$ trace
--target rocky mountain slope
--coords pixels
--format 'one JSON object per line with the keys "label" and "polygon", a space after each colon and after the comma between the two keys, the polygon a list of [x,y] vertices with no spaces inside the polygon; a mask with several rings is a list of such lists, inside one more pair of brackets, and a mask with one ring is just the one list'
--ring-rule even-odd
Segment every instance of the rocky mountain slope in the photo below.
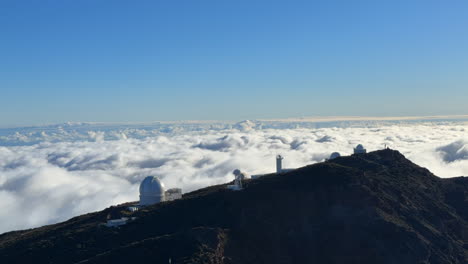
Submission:
{"label": "rocky mountain slope", "polygon": [[[158,204],[133,213],[125,212],[126,205],[112,207],[102,211],[76,217],[66,222],[30,230],[12,232],[0,235],[0,263],[279,263],[468,263],[468,179],[463,177],[447,179],[437,178],[426,169],[413,164],[397,151],[387,149],[370,153],[338,158],[327,162],[307,166],[282,175],[268,175],[256,180],[247,181],[243,191],[228,191],[224,185],[214,186],[187,194],[180,200]],[[138,218],[119,228],[109,228],[102,225],[108,217],[123,214]]]}

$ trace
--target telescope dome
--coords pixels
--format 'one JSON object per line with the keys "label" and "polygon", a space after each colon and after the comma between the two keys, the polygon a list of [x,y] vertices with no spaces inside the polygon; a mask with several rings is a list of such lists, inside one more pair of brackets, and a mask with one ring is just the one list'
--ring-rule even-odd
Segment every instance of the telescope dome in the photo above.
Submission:
{"label": "telescope dome", "polygon": [[139,188],[140,194],[140,205],[149,205],[158,203],[164,201],[165,189],[164,185],[157,177],[153,176],[147,176],[141,183]]}

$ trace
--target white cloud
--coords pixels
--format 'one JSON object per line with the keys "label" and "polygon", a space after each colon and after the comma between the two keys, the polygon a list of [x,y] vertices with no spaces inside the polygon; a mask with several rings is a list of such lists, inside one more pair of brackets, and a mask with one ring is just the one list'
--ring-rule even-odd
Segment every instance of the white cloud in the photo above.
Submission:
{"label": "white cloud", "polygon": [[114,204],[138,200],[138,185],[146,175],[158,175],[168,188],[181,187],[186,192],[206,186],[232,180],[231,172],[237,167],[249,174],[271,173],[275,168],[275,155],[282,154],[285,158],[283,167],[292,168],[322,161],[333,152],[337,151],[344,155],[350,154],[356,144],[361,143],[370,151],[383,148],[385,144],[400,151],[414,162],[431,170],[437,175],[444,177],[468,175],[468,124],[461,122],[439,123],[400,123],[344,125],[337,124],[322,125],[302,123],[281,124],[252,122],[243,122],[236,125],[226,124],[180,124],[145,126],[88,126],[84,124],[65,126],[33,128],[0,131],[0,188],[0,232],[39,226],[64,220],[87,212],[99,210]]}
{"label": "white cloud", "polygon": [[464,140],[458,140],[447,145],[437,148],[437,152],[438,150],[442,155],[444,161],[449,162],[454,162],[462,160],[468,160],[468,142]]}

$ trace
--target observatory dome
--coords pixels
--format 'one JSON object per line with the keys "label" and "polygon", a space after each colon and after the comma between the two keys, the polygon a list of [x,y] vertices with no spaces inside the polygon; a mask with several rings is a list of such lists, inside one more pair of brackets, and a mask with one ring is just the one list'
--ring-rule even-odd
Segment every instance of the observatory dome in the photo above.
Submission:
{"label": "observatory dome", "polygon": [[165,190],[164,185],[157,177],[153,176],[148,176],[141,182],[139,192],[140,190],[140,205],[149,205],[158,203],[164,201]]}
{"label": "observatory dome", "polygon": [[367,152],[365,148],[364,148],[362,144],[358,144],[356,147],[355,149],[354,147],[354,154],[358,154],[365,153]]}
{"label": "observatory dome", "polygon": [[330,156],[329,160],[331,160],[337,158],[341,156],[339,152],[333,152]]}

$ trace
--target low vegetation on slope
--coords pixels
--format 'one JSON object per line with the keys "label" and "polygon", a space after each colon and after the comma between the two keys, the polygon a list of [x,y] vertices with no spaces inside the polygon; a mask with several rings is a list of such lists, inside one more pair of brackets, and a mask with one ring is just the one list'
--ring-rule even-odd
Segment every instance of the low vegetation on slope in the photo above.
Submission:
{"label": "low vegetation on slope", "polygon": [[80,216],[63,223],[30,230],[7,233],[0,236],[0,262],[5,263],[31,262],[43,263],[170,263],[211,263],[413,263],[468,263],[468,206],[467,202],[468,180],[464,178],[441,179],[433,175],[427,170],[412,163],[397,151],[387,149],[370,153],[338,158],[327,162],[311,165],[280,175],[270,175],[254,180],[246,181],[244,191],[228,191],[224,185],[210,187],[187,194],[180,200],[158,204],[131,214],[138,219],[119,228],[108,228],[102,225],[109,215],[121,214],[126,205],[112,207],[100,212]]}

